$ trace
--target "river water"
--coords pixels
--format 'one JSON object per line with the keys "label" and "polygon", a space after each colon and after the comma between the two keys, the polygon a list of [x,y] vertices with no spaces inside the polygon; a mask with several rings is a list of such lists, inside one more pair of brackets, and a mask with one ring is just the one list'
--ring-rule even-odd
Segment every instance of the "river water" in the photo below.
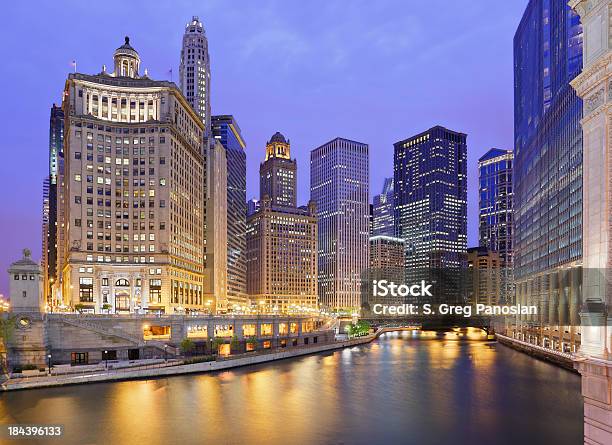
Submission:
{"label": "river water", "polygon": [[404,332],[386,334],[373,343],[338,351],[214,373],[149,380],[74,386],[7,393],[0,396],[0,421],[4,424],[48,423],[65,425],[64,440],[30,441],[26,443],[111,444],[115,445],[158,444],[276,444],[291,445],[314,444],[556,444],[581,444],[583,439],[583,413],[579,376],[496,343],[458,340],[451,336]]}

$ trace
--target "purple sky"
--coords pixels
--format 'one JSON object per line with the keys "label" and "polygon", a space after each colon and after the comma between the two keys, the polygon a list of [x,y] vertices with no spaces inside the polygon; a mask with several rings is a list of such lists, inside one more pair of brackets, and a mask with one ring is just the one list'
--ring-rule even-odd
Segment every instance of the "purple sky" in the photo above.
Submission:
{"label": "purple sky", "polygon": [[460,3],[452,0],[408,1],[361,0],[263,1],[117,1],[91,2],[76,1],[41,2],[34,9],[29,2],[9,2],[3,6],[3,25],[0,32],[0,77],[3,87],[2,125],[0,179],[0,293],[8,293],[6,269],[26,246],[40,259],[42,182],[48,170],[47,161],[49,108],[53,102],[60,103],[65,79],[75,58],[80,72],[98,73],[103,63],[112,67],[112,53],[128,34],[151,78],[164,79],[171,67],[177,82],[180,45],[185,23],[195,14],[205,23],[211,57],[213,114],[234,114],[247,141],[248,197],[258,196],[258,167],[264,153],[264,144],[275,131],[281,131],[292,142],[292,155],[298,159],[299,204],[309,198],[309,151],[338,135],[370,144],[371,195],[379,193],[385,177],[392,175],[393,143],[438,124],[468,134],[469,218],[469,245],[477,244],[477,160],[489,147],[512,148],[513,135],[513,105],[512,38],[528,0],[503,1],[475,0]]}

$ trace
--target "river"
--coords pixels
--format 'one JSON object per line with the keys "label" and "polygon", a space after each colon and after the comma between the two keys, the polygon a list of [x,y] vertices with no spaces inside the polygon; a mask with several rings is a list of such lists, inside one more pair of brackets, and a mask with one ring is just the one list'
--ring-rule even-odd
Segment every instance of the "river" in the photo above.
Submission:
{"label": "river", "polygon": [[37,423],[64,424],[64,440],[33,441],[27,443],[111,444],[115,445],[158,444],[276,444],[291,445],[314,444],[553,444],[581,444],[583,440],[583,412],[579,376],[496,343],[460,340],[423,333],[387,333],[373,343],[337,351],[215,373],[147,380],[73,386],[12,392],[0,396],[1,423]]}

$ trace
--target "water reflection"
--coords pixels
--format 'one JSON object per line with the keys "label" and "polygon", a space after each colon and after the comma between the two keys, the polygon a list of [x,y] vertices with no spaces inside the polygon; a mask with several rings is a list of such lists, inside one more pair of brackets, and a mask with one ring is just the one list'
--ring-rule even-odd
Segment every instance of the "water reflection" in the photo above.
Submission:
{"label": "water reflection", "polygon": [[494,343],[466,341],[467,336],[404,332],[388,334],[372,344],[334,352],[224,372],[153,380],[66,387],[4,394],[0,399],[0,418],[3,423],[60,423],[66,426],[66,443],[86,444],[183,443],[262,443],[363,444],[380,443],[459,444],[486,443],[573,444],[582,442],[582,408],[578,376]]}

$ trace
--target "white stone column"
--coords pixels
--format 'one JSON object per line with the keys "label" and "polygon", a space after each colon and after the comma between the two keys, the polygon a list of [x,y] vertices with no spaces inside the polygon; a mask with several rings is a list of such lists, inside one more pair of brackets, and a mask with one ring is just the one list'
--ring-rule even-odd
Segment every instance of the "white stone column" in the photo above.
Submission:
{"label": "white stone column", "polygon": [[610,355],[610,319],[608,315],[608,303],[611,299],[611,289],[606,285],[607,272],[610,267],[610,254],[612,229],[610,225],[612,197],[611,192],[612,170],[611,158],[612,152],[610,137],[612,117],[612,52],[610,46],[610,13],[612,9],[612,0],[572,0],[568,3],[580,16],[583,27],[583,71],[570,83],[583,100],[583,118],[581,122],[583,131],[583,273],[581,321],[581,345],[576,363],[576,367],[582,375],[582,392],[584,399],[584,444],[612,444],[612,363]]}

